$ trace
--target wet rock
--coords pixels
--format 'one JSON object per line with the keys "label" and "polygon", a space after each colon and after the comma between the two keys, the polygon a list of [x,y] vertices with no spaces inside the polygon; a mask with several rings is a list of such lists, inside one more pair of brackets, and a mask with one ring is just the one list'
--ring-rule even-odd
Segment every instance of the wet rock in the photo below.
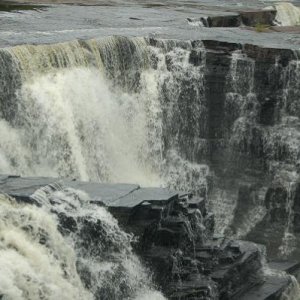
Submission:
{"label": "wet rock", "polygon": [[281,299],[282,294],[283,296],[284,291],[288,289],[289,285],[292,284],[291,278],[287,277],[278,276],[274,275],[269,275],[271,276],[267,276],[263,279],[265,280],[262,284],[255,286],[249,291],[244,295],[240,296],[236,299],[246,300],[250,300],[257,299],[255,300],[276,299]]}
{"label": "wet rock", "polygon": [[[34,199],[39,196],[36,190],[44,183],[50,184],[42,190],[56,189],[64,183],[90,193],[90,203],[96,206],[106,204],[118,219],[125,230],[136,235],[138,239],[133,245],[140,257],[147,263],[154,273],[154,279],[168,298],[176,300],[195,299],[215,300],[220,299],[266,299],[271,296],[275,299],[280,299],[282,293],[287,291],[291,280],[275,275],[262,278],[263,260],[263,252],[262,247],[250,242],[229,239],[222,237],[213,237],[214,225],[213,215],[207,211],[205,197],[195,197],[189,193],[182,193],[156,188],[146,189],[137,187],[133,185],[115,185],[115,191],[112,185],[62,180],[59,184],[52,178],[43,179],[2,176],[1,191],[9,194],[18,196],[20,201],[28,202],[34,192]],[[79,237],[76,247],[81,249],[82,255],[89,255],[87,251],[91,251],[104,261],[103,253],[110,254],[110,249],[114,250],[114,246],[103,225],[100,220],[95,220],[86,216],[83,220],[81,216],[67,217],[63,214],[57,213],[60,224],[60,230],[66,235],[76,232]],[[274,190],[269,190],[267,202],[270,209],[274,204],[282,203],[282,197],[279,197],[277,191],[280,187],[274,186]],[[85,266],[79,263],[77,267],[81,272],[87,287],[91,280],[89,272],[85,271]],[[249,187],[242,187],[241,196],[245,197],[249,192]],[[285,267],[288,272],[294,272],[299,267],[295,266]],[[99,289],[99,296],[103,291]]]}
{"label": "wet rock", "polygon": [[240,14],[241,20],[244,25],[253,27],[259,24],[270,25],[274,25],[274,23],[276,15],[276,10],[249,10],[245,11],[241,11]]}
{"label": "wet rock", "polygon": [[204,277],[199,274],[194,274],[186,280],[181,281],[180,284],[176,283],[171,283],[168,287],[168,289],[173,291],[169,294],[169,299],[175,300],[188,299],[208,299],[215,300],[219,299],[218,294],[217,286],[214,281],[210,280],[206,277]]}
{"label": "wet rock", "polygon": [[[146,227],[139,246],[139,253],[152,267],[156,276],[156,282],[163,288],[169,299],[233,299],[233,295],[246,293],[252,286],[262,282],[259,273],[262,267],[262,253],[260,248],[252,243],[239,241],[235,242],[224,238],[212,238],[210,229],[205,228],[205,218],[210,216],[204,208],[202,200],[190,198],[185,202],[169,204],[160,215],[161,219],[153,222]],[[195,209],[195,203],[201,204],[201,210]],[[193,211],[189,211],[192,207]]]}
{"label": "wet rock", "polygon": [[243,25],[253,27],[257,25],[269,25],[271,26],[275,24],[276,10],[242,10],[244,11],[232,12],[220,12],[208,13],[206,17],[201,17],[200,19],[194,18],[187,18],[190,23],[195,25],[200,22],[202,26],[209,27],[239,27]]}
{"label": "wet rock", "polygon": [[300,276],[300,262],[282,260],[278,261],[278,260],[276,261],[272,261],[268,262],[268,266],[272,269],[285,272],[291,275],[295,276],[295,277],[299,282]]}
{"label": "wet rock", "polygon": [[207,27],[239,27],[241,24],[241,18],[239,14],[231,13],[233,14],[228,14],[220,16],[221,15],[213,16],[209,16],[207,19]]}
{"label": "wet rock", "polygon": [[264,204],[266,208],[266,213],[262,220],[257,223],[250,231],[247,235],[246,239],[259,243],[267,245],[267,252],[269,259],[274,258],[286,257],[292,254],[296,258],[298,255],[293,240],[297,238],[293,235],[297,233],[297,225],[298,220],[297,215],[293,214],[294,208],[291,206],[296,203],[295,198],[295,190],[297,190],[293,184],[291,186],[289,182],[275,180],[266,192]]}

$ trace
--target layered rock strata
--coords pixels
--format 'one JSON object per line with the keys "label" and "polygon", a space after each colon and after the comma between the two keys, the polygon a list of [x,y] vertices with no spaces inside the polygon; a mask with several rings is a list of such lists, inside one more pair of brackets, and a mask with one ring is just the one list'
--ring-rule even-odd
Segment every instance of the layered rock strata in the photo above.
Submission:
{"label": "layered rock strata", "polygon": [[[54,178],[26,178],[15,176],[1,176],[0,190],[5,193],[28,205],[34,205],[43,190],[55,190],[64,185],[89,193],[91,203],[97,206],[106,206],[119,221],[122,226],[128,232],[133,233],[139,238],[134,247],[143,260],[154,273],[155,281],[168,299],[268,299],[279,299],[285,293],[292,291],[293,279],[284,272],[285,270],[295,275],[299,272],[299,264],[274,262],[272,266],[278,269],[268,274],[264,258],[263,247],[250,242],[226,239],[227,238],[214,236],[214,216],[207,211],[205,199],[195,197],[188,193],[181,193],[159,188],[140,188],[139,186],[122,184],[105,184],[82,182],[66,180],[58,180]],[[77,222],[62,214],[57,214],[62,234],[76,230],[73,225]],[[85,222],[85,235],[90,236],[94,239],[101,238],[101,226],[96,230],[93,225]],[[85,247],[90,247],[88,242]]]}

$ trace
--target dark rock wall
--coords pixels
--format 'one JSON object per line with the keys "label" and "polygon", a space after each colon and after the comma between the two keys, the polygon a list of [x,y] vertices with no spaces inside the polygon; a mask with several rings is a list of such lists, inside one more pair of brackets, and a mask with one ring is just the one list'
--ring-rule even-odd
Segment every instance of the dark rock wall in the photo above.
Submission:
{"label": "dark rock wall", "polygon": [[[299,133],[299,67],[296,54],[289,50],[266,49],[248,45],[243,46],[209,41],[204,41],[206,52],[205,92],[208,108],[208,130],[207,135],[210,150],[207,160],[215,177],[215,182],[222,182],[221,189],[235,190],[237,201],[234,211],[234,218],[227,234],[235,234],[240,230],[239,236],[247,235],[248,239],[268,245],[269,254],[273,256],[284,256],[297,255],[292,249],[295,244],[297,227],[290,223],[290,219],[298,220],[298,214],[295,210],[295,204],[298,193],[297,188],[293,193],[287,192],[298,180],[298,164],[300,144]],[[279,181],[286,193],[274,192],[274,186]],[[253,226],[257,221],[258,227]],[[290,202],[294,203],[290,209]],[[254,212],[259,208],[260,212]]]}
{"label": "dark rock wall", "polygon": [[[177,300],[184,299],[239,299],[240,295],[245,295],[253,285],[261,286],[262,282],[263,253],[257,245],[247,242],[229,240],[225,238],[212,238],[214,226],[214,218],[206,209],[205,200],[190,196],[175,198],[167,204],[159,205],[152,203],[136,207],[132,212],[127,215],[127,220],[123,219],[123,226],[129,231],[134,232],[140,237],[136,247],[137,251],[149,265],[154,272],[156,281],[169,299]],[[119,209],[114,212],[119,219]]]}
{"label": "dark rock wall", "polygon": [[0,98],[0,116],[4,118],[4,119],[8,121],[10,120],[14,120],[15,115],[17,110],[17,104],[15,92],[19,88],[21,84],[21,80],[20,75],[17,71],[17,66],[11,54],[5,51],[0,51],[0,66],[1,64],[0,73],[0,89],[1,93]]}
{"label": "dark rock wall", "polygon": [[[212,208],[217,215],[216,210],[224,209],[218,206],[222,200],[216,198],[214,190],[218,189],[223,193],[228,193],[235,199],[232,204],[232,209],[219,214],[226,218],[233,213],[233,218],[227,229],[223,228],[226,234],[238,237],[244,237],[268,245],[268,253],[273,257],[297,256],[295,250],[295,227],[290,218],[297,220],[298,216],[290,202],[294,203],[293,196],[286,196],[282,193],[275,193],[277,197],[269,196],[279,181],[286,191],[298,182],[298,164],[300,144],[299,100],[300,92],[300,65],[297,59],[297,53],[287,49],[272,49],[249,45],[241,45],[207,40],[203,41],[202,50],[199,51],[199,43],[192,43],[189,62],[195,66],[202,66],[204,88],[195,83],[196,77],[189,77],[187,81],[180,81],[183,77],[178,77],[178,84],[182,84],[181,92],[170,112],[166,104],[175,100],[171,97],[161,97],[162,106],[169,118],[164,118],[165,150],[173,146],[172,139],[177,138],[180,154],[190,161],[209,165],[211,172],[207,189]],[[152,41],[152,46],[161,47],[160,43]],[[181,47],[180,43],[174,43],[171,48]],[[168,68],[172,69],[172,63],[170,59]],[[277,235],[271,230],[275,225]],[[278,206],[276,213],[271,209]]]}

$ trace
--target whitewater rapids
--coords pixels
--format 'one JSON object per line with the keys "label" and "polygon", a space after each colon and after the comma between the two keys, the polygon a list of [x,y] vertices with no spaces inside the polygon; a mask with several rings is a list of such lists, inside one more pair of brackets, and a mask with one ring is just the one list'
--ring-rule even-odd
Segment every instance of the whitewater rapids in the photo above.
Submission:
{"label": "whitewater rapids", "polygon": [[[58,191],[49,187],[38,191],[32,197],[40,203],[41,207],[16,203],[14,199],[0,195],[0,202],[0,294],[4,300],[32,300],[47,299],[51,300],[62,299],[66,300],[70,299],[130,299],[161,300],[166,299],[152,286],[150,274],[141,264],[138,258],[133,254],[130,243],[132,237],[121,230],[116,221],[103,207],[91,207],[86,201],[87,195],[81,191],[65,188]],[[60,226],[58,216],[63,214],[77,223],[77,229],[71,233]],[[98,226],[99,236],[92,241],[86,242],[88,229],[84,226],[89,222],[89,226]]]}

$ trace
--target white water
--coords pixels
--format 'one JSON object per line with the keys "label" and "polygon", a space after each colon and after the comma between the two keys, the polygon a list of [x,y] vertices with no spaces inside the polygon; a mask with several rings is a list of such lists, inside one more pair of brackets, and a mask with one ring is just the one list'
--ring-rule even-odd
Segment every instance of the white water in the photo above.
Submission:
{"label": "white water", "polygon": [[[159,185],[159,177],[155,175],[145,163],[146,159],[144,155],[147,142],[145,102],[139,100],[136,95],[130,95],[116,90],[112,92],[109,88],[110,84],[98,70],[78,68],[65,70],[37,79],[32,83],[24,84],[20,93],[23,113],[25,112],[29,127],[24,137],[31,145],[36,144],[31,150],[33,161],[39,162],[43,169],[54,171],[56,176],[69,176],[78,177],[83,180],[108,180],[112,182],[129,182],[153,185]],[[41,173],[39,169],[37,173]]]}
{"label": "white water", "polygon": [[[21,75],[21,85],[16,92],[17,114],[9,123],[2,118],[1,135],[3,140],[0,146],[0,172],[24,175],[71,177],[83,180],[138,183],[143,186],[153,186],[166,185],[174,187],[178,183],[179,177],[192,172],[195,178],[186,180],[186,189],[195,188],[195,181],[207,174],[204,166],[191,163],[180,155],[181,149],[189,148],[184,146],[180,132],[180,126],[185,126],[186,121],[182,119],[181,96],[187,88],[198,94],[197,103],[191,104],[196,122],[205,118],[204,110],[201,106],[203,87],[203,64],[195,67],[189,61],[191,43],[184,43],[185,49],[176,47],[176,43],[168,41],[156,48],[147,46],[143,39],[132,39],[108,38],[102,41],[87,41],[84,47],[78,42],[45,46],[20,46],[3,51],[12,58]],[[206,144],[193,138],[192,144],[196,152]],[[130,53],[120,53],[123,47],[133,47]],[[175,173],[172,166],[175,156],[179,168]],[[155,58],[156,66],[150,66],[149,57]],[[168,135],[168,146],[165,145],[165,135]],[[202,190],[202,178],[199,184]],[[195,137],[198,133],[195,126]]]}
{"label": "white water", "polygon": [[[125,68],[127,61],[121,58],[113,39],[106,43],[89,42],[84,48],[79,42],[50,46],[23,46],[8,50],[12,55],[20,71],[21,83],[16,95],[18,108],[16,118],[10,122],[1,118],[0,173],[17,173],[23,175],[67,176],[85,180],[138,183],[146,186],[163,184],[180,189],[190,189],[202,194],[207,192],[208,167],[195,162],[201,153],[206,151],[207,144],[201,139],[201,123],[206,118],[203,75],[205,57],[198,67],[189,62],[191,45],[186,43],[182,49],[170,43],[156,47],[146,47],[142,41],[138,43],[138,68],[142,65],[136,87],[135,75],[130,68]],[[79,290],[76,294],[87,293],[84,299],[107,290],[114,299],[121,299],[119,285],[124,284],[131,292],[130,299],[163,299],[162,295],[153,289],[147,273],[131,250],[129,237],[119,229],[114,219],[102,208],[95,210],[84,203],[85,195],[71,189],[46,193],[37,197],[48,211],[55,209],[57,213],[66,213],[77,221],[83,218],[95,223],[100,219],[110,243],[112,239],[118,251],[102,252],[96,255],[79,244],[85,241],[78,232],[70,233],[64,242],[73,254],[73,266],[76,260],[80,275],[87,273],[92,283],[88,293],[81,284],[74,284]],[[233,57],[229,81],[233,83],[226,99],[227,111],[232,114],[230,104],[236,108],[236,119],[232,127],[232,143],[239,147],[239,143],[245,135],[251,139],[247,132],[248,126],[256,115],[257,102],[253,89],[254,62],[236,53]],[[217,228],[220,233],[230,224],[236,203],[234,197],[226,197],[226,191],[220,191],[212,201],[217,218]],[[242,237],[259,221],[264,213],[260,208],[254,209],[237,234]],[[93,249],[104,250],[106,243],[100,239]],[[148,60],[149,56],[155,57],[155,68]],[[35,294],[40,285],[35,285],[29,293]],[[189,137],[191,123],[195,136]],[[18,287],[20,283],[13,281],[9,286]],[[63,289],[55,280],[54,289]],[[189,96],[188,106],[181,100]],[[115,275],[119,272],[123,275],[115,281]],[[78,279],[77,271],[73,268],[74,276]],[[189,107],[191,111],[185,112],[184,107]],[[50,208],[47,203],[50,198],[52,203]],[[7,269],[13,268],[11,262]],[[87,45],[93,50],[88,52]],[[16,269],[14,273],[22,272]]]}
{"label": "white water", "polygon": [[[206,193],[208,171],[208,166],[195,163],[180,154],[185,146],[179,132],[185,121],[182,117],[181,98],[187,90],[197,94],[197,103],[193,104],[193,121],[198,122],[199,114],[205,116],[201,105],[203,89],[203,64],[194,67],[189,61],[191,43],[184,43],[184,49],[177,47],[175,42],[167,42],[157,47],[146,46],[143,39],[126,40],[115,38],[109,38],[102,41],[76,42],[46,46],[23,46],[2,50],[3,60],[12,59],[11,67],[8,63],[6,72],[0,74],[8,82],[2,93],[14,91],[6,96],[16,107],[11,117],[5,118],[9,113],[1,106],[0,132],[2,140],[0,147],[0,172],[11,174],[66,177],[103,182],[128,182],[148,186],[164,185]],[[130,244],[132,237],[121,231],[115,219],[103,208],[90,207],[85,201],[86,196],[80,192],[68,189],[54,190],[47,188],[36,193],[33,197],[42,205],[42,209],[34,208],[36,215],[41,214],[48,217],[40,218],[52,225],[51,234],[46,227],[43,231],[63,244],[58,251],[37,242],[31,245],[31,251],[46,251],[55,266],[52,271],[47,269],[44,275],[34,269],[24,273],[13,265],[13,261],[8,257],[6,269],[24,280],[41,277],[41,281],[32,286],[29,291],[13,277],[9,284],[11,290],[21,290],[20,299],[35,299],[33,295],[44,285],[45,278],[52,272],[59,273],[52,275],[56,281],[49,283],[57,293],[45,292],[44,299],[57,299],[61,288],[65,292],[72,290],[69,294],[71,299],[99,299],[103,293],[112,299],[160,300],[165,298],[152,285],[148,274],[132,251]],[[51,215],[53,211],[57,215],[66,215],[75,221],[77,229],[71,232],[65,231]],[[59,251],[70,251],[69,264],[73,269],[68,271],[75,279],[60,280],[63,273]],[[85,231],[86,222],[97,228],[101,237],[90,237]],[[192,141],[191,158],[202,146],[202,141]],[[19,224],[14,224],[16,231],[22,231],[22,217]],[[0,291],[8,295],[9,289],[4,286]],[[164,133],[171,137],[166,146]],[[33,263],[25,256],[24,265]],[[57,230],[57,226],[64,235],[64,240]],[[37,268],[41,268],[37,260]]]}
{"label": "white water", "polygon": [[66,242],[58,231],[56,222],[48,213],[34,206],[24,206],[16,204],[14,200],[0,195],[0,294],[4,295],[4,299],[14,300],[25,299],[31,300],[48,299],[79,299],[92,299],[92,295],[85,290],[77,273],[75,265],[76,260],[74,251]]}
{"label": "white water", "polygon": [[[102,299],[105,295],[105,299],[164,300],[164,296],[153,288],[149,271],[144,268],[137,257],[133,253],[130,245],[132,236],[127,234],[120,229],[116,220],[102,207],[96,207],[87,203],[88,196],[83,192],[71,189],[64,189],[58,185],[55,186],[61,190],[49,187],[39,190],[32,197],[41,204],[41,208],[17,204],[13,199],[0,196],[0,270],[0,293],[6,300],[71,299]],[[58,216],[67,215],[69,224],[76,224],[76,230],[65,224],[60,227]],[[97,228],[97,238],[93,232],[93,227]],[[64,237],[59,233],[58,228],[63,232]]]}
{"label": "white water", "polygon": [[289,281],[289,283],[287,287],[284,292],[280,295],[280,300],[299,300],[300,298],[300,288],[299,284],[297,280],[294,276],[290,275],[285,272],[277,270],[271,269],[270,269],[266,263],[265,261],[262,270],[263,274],[263,277],[280,277],[284,279]]}
{"label": "white water", "polygon": [[[209,168],[196,162],[207,149],[207,145],[201,137],[202,124],[207,117],[203,78],[205,63],[204,53],[198,66],[190,63],[191,43],[185,43],[177,48],[176,43],[168,41],[157,47],[146,46],[142,39],[132,42],[137,48],[135,55],[130,47],[123,54],[117,40],[111,38],[104,42],[90,41],[83,45],[78,42],[48,46],[22,46],[6,50],[11,55],[20,74],[21,84],[16,92],[17,116],[11,120],[0,119],[0,172],[25,175],[66,176],[84,180],[137,183],[146,186],[165,185],[184,190],[193,190],[206,197]],[[58,214],[63,213],[76,220],[79,230],[66,234],[65,241],[60,237],[63,246],[70,251],[72,280],[60,280],[63,272],[60,262],[54,261],[54,282],[49,282],[55,291],[46,291],[48,299],[54,299],[61,290],[71,290],[70,294],[83,300],[105,291],[114,299],[163,299],[162,295],[153,288],[147,272],[133,253],[130,244],[131,237],[122,232],[110,214],[103,208],[95,209],[84,202],[87,196],[74,190],[49,191],[34,196],[42,203],[48,217],[51,209]],[[251,126],[257,114],[257,101],[254,91],[254,61],[236,52],[233,57],[228,81],[231,85],[226,97],[225,112],[236,117],[230,129],[232,147],[241,147],[246,135],[246,148],[251,144]],[[231,224],[236,204],[236,197],[224,190],[219,190],[212,196],[211,203],[216,214],[217,232],[221,233]],[[91,239],[90,248],[83,245],[86,241],[80,230],[85,227],[79,220],[84,219],[96,226],[100,220],[106,234],[95,242]],[[235,234],[240,237],[246,235],[265,214],[258,202]],[[46,275],[28,269],[25,273],[11,262],[18,259],[13,256],[2,262],[8,273],[19,274],[21,279],[39,276],[44,280],[51,270],[45,270]],[[6,293],[27,289],[11,275],[12,279],[3,289]],[[34,299],[36,292],[45,282],[37,282],[27,291],[28,299]],[[35,243],[30,251],[45,251],[43,245]],[[33,264],[26,256],[24,261],[18,265]],[[120,284],[131,296],[121,294]],[[104,248],[111,243],[116,247],[112,251]],[[51,220],[54,230],[57,225],[56,221]],[[51,246],[49,257],[44,259],[51,260],[52,250]],[[83,288],[84,284],[89,285],[88,292]],[[61,256],[58,249],[54,259]],[[9,243],[4,247],[11,248]]]}
{"label": "white water", "polygon": [[279,3],[275,5],[275,9],[277,10],[276,18],[275,20],[278,25],[283,26],[295,26],[300,25],[300,8],[295,6],[291,3],[283,2],[284,3]]}
{"label": "white water", "polygon": [[[166,42],[157,48],[146,46],[142,39],[130,41],[111,38],[103,41],[89,41],[83,45],[78,42],[48,46],[22,46],[4,50],[6,56],[12,56],[13,67],[7,71],[20,78],[20,85],[16,79],[11,88],[17,87],[13,100],[16,107],[12,118],[1,118],[0,172],[26,175],[66,177],[103,182],[128,182],[148,186],[166,185],[183,189],[193,189],[202,193],[206,192],[206,177],[209,171],[207,166],[194,163],[180,155],[183,146],[177,123],[182,125],[181,95],[187,87],[200,96],[203,90],[203,65],[196,67],[189,63],[190,43],[185,44],[186,49],[177,48],[175,43]],[[130,245],[132,237],[121,231],[115,219],[103,208],[95,208],[85,203],[87,198],[82,192],[62,188],[57,190],[48,187],[37,192],[34,197],[43,207],[37,211],[47,216],[58,236],[57,226],[64,236],[61,240],[72,253],[72,271],[79,282],[74,284],[81,292],[72,291],[73,299],[100,299],[104,294],[110,299],[160,300],[165,298],[152,285],[148,272],[133,253]],[[57,215],[65,215],[76,223],[76,230],[69,231],[50,216],[53,212]],[[202,98],[198,97],[194,107],[195,120],[199,115]],[[38,290],[40,286],[34,286],[22,299],[35,299],[30,295]],[[173,131],[166,148],[164,133],[165,129]],[[86,224],[97,229],[97,237],[91,236]],[[12,279],[11,290],[25,289]],[[19,270],[20,277],[33,278],[41,273],[25,275]],[[148,57],[153,57],[157,64],[153,66]],[[43,250],[44,246],[37,243],[32,250],[36,247]],[[201,141],[194,146],[197,151],[201,146]],[[54,281],[53,288],[58,289]],[[52,298],[45,294],[45,299]]]}
{"label": "white water", "polygon": [[65,237],[69,245],[73,247],[77,257],[77,270],[84,283],[88,284],[88,289],[96,299],[100,299],[105,296],[109,299],[137,299],[141,294],[145,293],[147,297],[139,299],[160,300],[164,300],[162,294],[154,290],[151,280],[151,273],[143,267],[138,258],[132,251],[131,244],[133,237],[120,229],[117,221],[104,207],[100,207],[88,203],[89,196],[81,191],[68,188],[64,188],[57,185],[43,188],[35,192],[32,198],[37,201],[50,213],[54,213],[58,216],[65,215],[74,222],[76,228],[71,229],[63,223],[62,227]]}
{"label": "white water", "polygon": [[[48,46],[21,46],[10,50],[20,67],[22,82],[21,88],[17,93],[19,113],[17,117],[17,123],[21,125],[17,128],[4,123],[3,130],[5,141],[1,148],[1,172],[12,172],[24,175],[34,175],[67,176],[87,180],[118,182],[131,182],[146,185],[159,185],[159,176],[152,171],[146,162],[147,130],[146,99],[134,93],[128,94],[105,77],[101,57],[96,53],[91,66],[91,54],[81,47],[78,42]],[[95,45],[91,42],[92,48],[94,52]]]}

